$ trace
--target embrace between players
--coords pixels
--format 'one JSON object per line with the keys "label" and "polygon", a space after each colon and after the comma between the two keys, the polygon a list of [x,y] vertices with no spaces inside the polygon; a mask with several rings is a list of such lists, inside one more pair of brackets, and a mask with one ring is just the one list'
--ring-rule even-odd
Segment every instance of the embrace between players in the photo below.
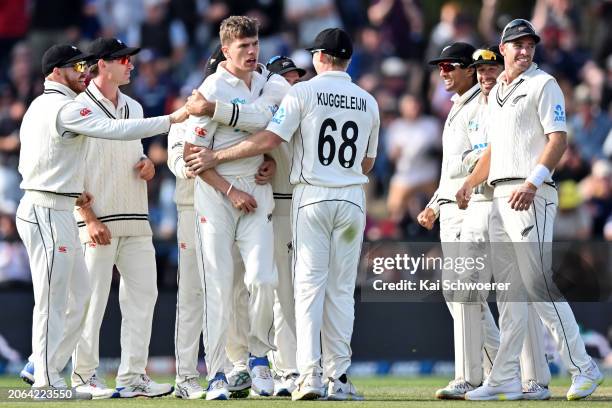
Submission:
{"label": "embrace between players", "polygon": [[[235,15],[224,21],[220,30],[221,48],[209,61],[207,78],[187,104],[191,118],[179,125],[188,116],[185,106],[168,117],[143,119],[141,106],[118,90],[130,80],[131,57],[140,51],[114,39],[96,39],[88,55],[71,46],[53,46],[44,57],[45,91],[30,107],[22,125],[21,171],[25,193],[18,212],[19,231],[30,256],[35,296],[32,354],[21,375],[36,387],[67,388],[60,373],[72,355],[72,385],[83,398],[159,396],[173,392],[181,398],[229,399],[230,394],[283,395],[296,399],[360,399],[347,374],[354,315],[353,293],[365,221],[365,195],[362,187],[374,162],[378,139],[378,107],[373,97],[352,83],[345,71],[352,55],[352,41],[340,28],[321,31],[311,49],[316,78],[290,87],[304,73],[285,57],[272,58],[267,69],[258,64],[258,21]],[[154,253],[148,219],[145,182],[155,174],[139,143],[127,141],[169,132],[169,167],[177,177],[179,267],[175,339],[177,384],[157,384],[145,372],[156,295]],[[109,388],[96,374],[99,362],[99,333],[114,264],[121,273],[122,353],[116,388]],[[199,385],[197,366],[199,334],[203,334],[209,381],[206,391]],[[333,92],[349,100],[364,101],[359,107],[318,105],[316,94]],[[86,65],[94,60],[97,74],[86,89],[84,82]],[[83,171],[86,157],[91,173]]]}

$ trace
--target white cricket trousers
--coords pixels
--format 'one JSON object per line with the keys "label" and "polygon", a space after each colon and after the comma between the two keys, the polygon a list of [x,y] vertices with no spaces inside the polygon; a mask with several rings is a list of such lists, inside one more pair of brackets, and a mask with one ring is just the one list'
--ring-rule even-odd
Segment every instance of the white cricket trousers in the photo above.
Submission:
{"label": "white cricket trousers", "polygon": [[[455,363],[455,380],[464,380],[475,386],[481,385],[483,374],[483,370],[488,371],[492,364],[499,345],[499,332],[486,299],[472,305],[466,309],[465,305],[459,302],[446,302],[453,319]],[[460,242],[466,211],[459,209],[456,203],[450,202],[440,206],[440,236],[443,253],[445,257],[453,257],[460,256]],[[443,276],[451,278],[456,277],[455,271],[445,271]],[[478,230],[482,230],[482,224]]]}
{"label": "white cricket trousers", "polygon": [[[494,267],[493,271],[496,282],[511,282],[515,285],[519,277],[523,283],[535,310],[552,335],[562,359],[571,374],[576,375],[589,367],[591,359],[587,354],[572,311],[568,303],[554,298],[555,302],[546,300],[547,286],[552,291],[552,282],[545,282],[550,278],[551,256],[551,246],[554,220],[557,206],[556,201],[544,197],[556,196],[556,191],[540,191],[553,188],[544,184],[539,190],[531,207],[526,211],[514,211],[508,203],[508,195],[500,196],[496,185],[490,220],[490,237],[493,244]],[[518,378],[519,362],[518,357],[527,332],[529,311],[527,303],[511,298],[517,294],[512,292],[506,294],[498,291],[498,306],[500,313],[500,347],[489,380],[490,385],[503,384]]]}
{"label": "white cricket trousers", "polygon": [[246,214],[234,208],[229,200],[224,195],[200,180],[196,181],[195,204],[198,220],[198,241],[203,255],[204,323],[204,340],[209,379],[213,378],[217,372],[225,372],[226,358],[226,338],[232,310],[232,302],[234,282],[234,262],[232,249],[235,242],[245,266],[244,282],[248,293],[248,308],[249,322],[248,349],[252,355],[262,357],[275,348],[273,344],[273,316],[274,294],[278,279],[274,259],[272,213],[274,206],[271,185],[257,185],[252,177],[226,177],[236,188],[251,194],[257,202],[256,212]]}
{"label": "white cricket trousers", "polygon": [[177,235],[178,247],[177,296],[174,337],[175,341],[176,377],[177,384],[190,378],[199,378],[197,366],[204,311],[204,299],[202,277],[197,261],[195,233],[196,227],[196,215],[194,209],[178,209]]}
{"label": "white cricket trousers", "polygon": [[278,285],[275,292],[274,317],[274,340],[277,350],[270,353],[272,366],[277,374],[283,377],[298,372],[296,362],[296,347],[297,349],[295,314],[295,306],[293,284],[292,257],[293,253],[291,230],[291,216],[278,215],[273,217],[274,228],[275,262],[278,272]]}
{"label": "white cricket trousers", "polygon": [[101,245],[93,243],[86,243],[83,250],[92,289],[91,298],[82,333],[73,356],[73,366],[72,383],[77,385],[86,381],[94,374],[99,364],[100,329],[106,308],[111,285],[113,266],[115,265],[120,273],[119,302],[122,316],[120,341],[121,347],[121,360],[116,379],[117,387],[126,386],[134,382],[138,376],[146,372],[154,309],[157,297],[157,276],[154,249],[151,236],[131,236],[129,237],[112,237],[110,245]]}
{"label": "white cricket trousers", "polygon": [[34,295],[34,302],[32,332],[32,355],[30,359],[35,365],[35,387],[51,386],[61,379],[60,374],[66,364],[79,338],[84,317],[87,310],[87,302],[91,292],[86,268],[79,240],[77,225],[71,210],[64,211],[38,206],[28,201],[27,192],[17,208],[16,221],[17,229],[29,256]]}
{"label": "white cricket trousers", "polygon": [[[475,291],[469,294],[467,302],[459,302],[460,319],[458,323],[463,326],[460,330],[463,334],[459,339],[459,350],[463,350],[463,357],[464,379],[474,385],[480,385],[483,380],[483,365],[485,378],[489,375],[499,347],[499,332],[495,326],[495,330],[484,331],[485,324],[481,321],[483,308],[488,308],[488,303],[477,301],[487,299],[489,291]],[[486,283],[491,282],[492,272],[491,257],[489,241],[489,220],[493,201],[471,201],[465,212],[461,233],[460,256],[475,259],[484,255],[486,264],[485,269],[478,272],[478,276],[472,277],[471,281]],[[520,356],[520,364],[522,381],[534,380],[541,385],[548,385],[551,377],[544,345],[544,327],[533,306],[529,302],[528,329]],[[492,317],[489,311],[486,315]],[[489,347],[482,347],[487,343]],[[490,337],[485,340],[484,336]]]}
{"label": "white cricket trousers", "polygon": [[365,195],[361,185],[338,188],[323,187],[300,184],[294,188],[292,206],[292,224],[294,251],[294,286],[297,344],[297,365],[301,382],[307,375],[320,373],[322,361],[323,376],[336,379],[347,372],[351,362],[351,341],[354,319],[354,292],[365,225]]}

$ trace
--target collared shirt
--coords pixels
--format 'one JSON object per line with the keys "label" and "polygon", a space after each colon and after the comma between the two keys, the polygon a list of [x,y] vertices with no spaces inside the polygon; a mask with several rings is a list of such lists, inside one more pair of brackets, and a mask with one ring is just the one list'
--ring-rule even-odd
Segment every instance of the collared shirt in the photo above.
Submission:
{"label": "collared shirt", "polygon": [[326,71],[308,81],[296,84],[291,88],[270,122],[267,129],[291,144],[293,151],[292,168],[290,178],[292,185],[301,183],[327,187],[339,187],[367,183],[367,177],[362,173],[361,164],[365,157],[376,158],[380,120],[377,102],[371,95],[352,82],[349,75],[340,71]]}
{"label": "collared shirt", "polygon": [[[221,63],[215,73],[206,78],[199,90],[207,100],[218,100],[235,104],[249,104],[259,97],[266,82],[266,77],[255,71],[251,73],[251,84],[250,89],[243,80],[228,72]],[[246,139],[251,133],[241,129],[223,125],[206,116],[198,117],[191,116],[187,122],[186,129],[184,136],[186,142],[199,146],[203,146],[215,150],[232,146]],[[220,164],[216,169],[221,176],[254,176],[263,160],[262,155]]]}

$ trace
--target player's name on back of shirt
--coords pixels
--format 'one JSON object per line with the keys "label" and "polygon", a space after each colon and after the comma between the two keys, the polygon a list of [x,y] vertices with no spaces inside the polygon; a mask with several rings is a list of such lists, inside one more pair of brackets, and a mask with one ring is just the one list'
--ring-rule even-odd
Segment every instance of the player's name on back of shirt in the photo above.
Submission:
{"label": "player's name on back of shirt", "polygon": [[326,106],[345,109],[363,111],[367,111],[367,106],[366,99],[353,96],[343,95],[333,93],[321,92],[317,92],[317,104],[322,106]]}

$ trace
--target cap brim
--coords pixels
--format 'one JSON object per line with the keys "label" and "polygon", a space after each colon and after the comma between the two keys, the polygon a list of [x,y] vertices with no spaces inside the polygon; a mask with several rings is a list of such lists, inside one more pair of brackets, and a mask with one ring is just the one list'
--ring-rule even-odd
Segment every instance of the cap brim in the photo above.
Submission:
{"label": "cap brim", "polygon": [[499,61],[495,60],[478,60],[469,65],[469,67],[474,67],[480,65],[497,65],[504,66],[504,64],[503,60]]}
{"label": "cap brim", "polygon": [[85,61],[91,61],[96,59],[96,55],[89,53],[81,52],[81,53],[65,61],[65,64],[76,63],[76,62]]}
{"label": "cap brim", "polygon": [[437,65],[438,63],[447,62],[455,62],[463,64],[466,62],[462,59],[453,57],[440,57],[431,60],[427,63],[430,65]]}
{"label": "cap brim", "polygon": [[537,34],[529,33],[519,33],[505,39],[504,38],[502,43],[505,43],[510,42],[523,37],[530,37],[534,38],[536,44],[540,42],[540,38]]}
{"label": "cap brim", "polygon": [[306,72],[304,69],[295,67],[288,67],[290,68],[283,69],[278,72],[277,73],[277,74],[282,75],[288,72],[295,71],[297,71],[300,78],[306,74]]}

